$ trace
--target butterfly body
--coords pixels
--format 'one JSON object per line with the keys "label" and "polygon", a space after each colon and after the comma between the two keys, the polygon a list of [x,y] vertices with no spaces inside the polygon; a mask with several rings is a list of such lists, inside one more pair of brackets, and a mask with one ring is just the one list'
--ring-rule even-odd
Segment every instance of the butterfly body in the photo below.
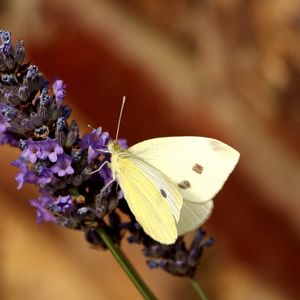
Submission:
{"label": "butterfly body", "polygon": [[109,142],[108,149],[111,154],[111,167],[114,179],[118,181],[128,205],[145,232],[155,240],[165,244],[173,244],[179,235],[191,230],[202,224],[209,216],[213,207],[212,199],[221,188],[238,161],[239,153],[228,145],[213,139],[201,137],[167,137],[150,139],[134,145],[128,149],[123,148],[115,141]]}

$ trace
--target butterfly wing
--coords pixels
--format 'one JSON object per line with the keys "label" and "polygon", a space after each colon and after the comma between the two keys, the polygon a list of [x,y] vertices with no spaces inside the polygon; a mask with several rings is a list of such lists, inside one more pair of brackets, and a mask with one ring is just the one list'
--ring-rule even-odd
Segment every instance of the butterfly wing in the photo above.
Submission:
{"label": "butterfly wing", "polygon": [[158,169],[175,182],[180,189],[181,194],[185,200],[197,203],[202,203],[212,199],[221,188],[234,168],[239,158],[239,153],[231,147],[217,140],[203,137],[166,137],[164,138],[156,138],[144,141],[134,145],[128,149],[131,152]]}
{"label": "butterfly wing", "polygon": [[234,168],[239,158],[239,153],[231,147],[215,139],[200,137],[167,137],[165,138],[157,138],[141,142],[129,148],[131,152],[158,169],[168,176],[178,187],[184,199],[177,228],[179,235],[194,229],[205,222],[210,215],[213,208],[213,201],[210,201],[222,187],[228,177]]}
{"label": "butterfly wing", "polygon": [[197,203],[189,201],[184,201],[183,204],[179,221],[177,225],[178,235],[181,235],[185,233],[194,229],[204,223],[209,217],[212,211],[213,207],[213,201],[209,201],[202,203]]}
{"label": "butterfly wing", "polygon": [[177,223],[179,219],[183,202],[183,198],[181,194],[177,185],[163,173],[159,170],[150,164],[142,160],[136,156],[129,154],[128,158],[155,186],[158,191],[160,191],[161,195],[163,196],[163,200],[168,204],[171,210]]}
{"label": "butterfly wing", "polygon": [[155,240],[163,244],[173,244],[178,236],[176,223],[179,218],[181,208],[183,200],[181,195],[177,188],[173,186],[173,183],[169,182],[167,177],[158,170],[147,163],[140,160],[136,157],[128,153],[124,156],[115,161],[118,163],[112,164],[112,169],[124,194],[126,200],[135,217],[147,234]]}

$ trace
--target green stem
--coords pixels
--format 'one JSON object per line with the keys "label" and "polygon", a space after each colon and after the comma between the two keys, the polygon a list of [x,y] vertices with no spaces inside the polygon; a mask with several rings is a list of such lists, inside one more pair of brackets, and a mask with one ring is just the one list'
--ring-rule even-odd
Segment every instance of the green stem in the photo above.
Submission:
{"label": "green stem", "polygon": [[138,274],[131,263],[130,263],[128,259],[119,247],[119,246],[114,243],[106,233],[104,229],[100,227],[100,228],[95,229],[103,241],[117,261],[134,284],[144,298],[144,299],[151,300],[155,300],[157,299]]}
{"label": "green stem", "polygon": [[198,295],[200,297],[198,298],[204,300],[208,300],[208,299],[198,282],[195,278],[191,278],[191,277],[189,278],[190,284],[191,284]]}

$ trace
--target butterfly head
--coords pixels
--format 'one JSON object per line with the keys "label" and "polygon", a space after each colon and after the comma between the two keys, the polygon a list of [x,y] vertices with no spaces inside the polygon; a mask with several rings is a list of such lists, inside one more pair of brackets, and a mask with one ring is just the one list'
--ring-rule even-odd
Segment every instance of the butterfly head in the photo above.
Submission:
{"label": "butterfly head", "polygon": [[122,150],[122,146],[115,140],[111,140],[108,144],[107,147],[109,152],[112,153],[120,152]]}

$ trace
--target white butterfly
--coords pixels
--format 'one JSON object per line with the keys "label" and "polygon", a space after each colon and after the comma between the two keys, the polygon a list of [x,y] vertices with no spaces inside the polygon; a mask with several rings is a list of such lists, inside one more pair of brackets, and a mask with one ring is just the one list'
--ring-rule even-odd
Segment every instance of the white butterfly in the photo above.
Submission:
{"label": "white butterfly", "polygon": [[[109,142],[107,152],[111,153],[111,160],[109,164],[113,175],[113,180],[106,185],[104,189],[112,182],[116,180],[120,186],[131,211],[146,233],[155,240],[163,244],[171,244],[175,242],[178,236],[194,229],[205,222],[211,214],[213,207],[212,199],[221,188],[239,160],[239,153],[231,147],[217,140],[203,137],[188,137],[190,136],[156,138],[144,141],[134,145],[128,149],[123,148],[117,141],[121,117],[125,102],[124,96],[118,123],[116,139]],[[92,173],[98,172],[106,163]]]}
{"label": "white butterfly", "polygon": [[116,141],[111,141],[107,147],[111,155],[111,167],[114,179],[119,183],[125,198],[133,214],[146,233],[155,240],[163,244],[171,244],[175,242],[178,236],[192,230],[205,222],[210,215],[213,208],[213,203],[212,199],[221,188],[239,160],[239,153],[229,146],[217,140],[203,137],[173,137],[155,138],[138,143],[127,149],[122,148]]}

